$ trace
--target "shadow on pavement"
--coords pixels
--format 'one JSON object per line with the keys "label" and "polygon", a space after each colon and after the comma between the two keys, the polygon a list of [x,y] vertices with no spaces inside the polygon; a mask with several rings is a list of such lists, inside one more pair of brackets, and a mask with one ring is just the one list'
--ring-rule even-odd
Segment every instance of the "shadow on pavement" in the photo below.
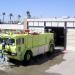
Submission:
{"label": "shadow on pavement", "polygon": [[41,55],[39,55],[35,57],[29,62],[21,62],[14,60],[9,61],[14,64],[9,66],[12,68],[14,67],[25,66],[36,65],[40,65],[47,62],[48,61],[49,61],[51,66],[56,64],[60,64],[62,61],[66,61],[63,59],[64,54],[63,51],[59,50],[55,50],[54,53],[50,54],[50,55],[46,53]]}

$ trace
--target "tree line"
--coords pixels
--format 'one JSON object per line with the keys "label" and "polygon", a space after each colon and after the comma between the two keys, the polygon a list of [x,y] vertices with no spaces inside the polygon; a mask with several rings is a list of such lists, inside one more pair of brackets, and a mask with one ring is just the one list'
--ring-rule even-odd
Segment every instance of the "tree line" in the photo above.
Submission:
{"label": "tree line", "polygon": [[[21,19],[21,15],[19,13],[17,16],[18,19],[16,19],[18,20],[13,22],[12,17],[14,16],[11,12],[9,15],[9,22],[7,22],[11,24],[14,23],[19,23]],[[0,20],[0,24],[1,22],[2,24],[6,23],[5,20],[6,13],[4,11],[2,14],[2,20]],[[27,18],[31,18],[31,16],[30,11],[26,11]]]}

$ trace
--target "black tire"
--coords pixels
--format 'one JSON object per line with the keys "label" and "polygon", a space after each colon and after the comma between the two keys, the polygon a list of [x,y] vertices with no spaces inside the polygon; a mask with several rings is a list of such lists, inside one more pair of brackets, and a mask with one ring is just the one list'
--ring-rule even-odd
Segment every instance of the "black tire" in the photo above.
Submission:
{"label": "black tire", "polygon": [[24,56],[24,62],[29,62],[32,58],[32,52],[31,51],[27,51]]}
{"label": "black tire", "polygon": [[54,45],[52,43],[49,47],[49,53],[53,53],[54,51]]}
{"label": "black tire", "polygon": [[54,45],[52,44],[50,45],[49,46],[49,51],[47,52],[47,56],[50,57],[54,52]]}

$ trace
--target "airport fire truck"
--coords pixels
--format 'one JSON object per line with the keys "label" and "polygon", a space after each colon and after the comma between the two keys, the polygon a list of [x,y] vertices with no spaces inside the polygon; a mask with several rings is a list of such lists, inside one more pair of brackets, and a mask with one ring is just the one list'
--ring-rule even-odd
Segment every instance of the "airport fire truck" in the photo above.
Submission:
{"label": "airport fire truck", "polygon": [[33,55],[34,56],[35,56],[46,53],[47,52],[53,52],[54,48],[54,34],[52,33],[44,33],[40,34],[34,33],[29,34],[21,33],[6,33],[8,34],[2,33],[0,36],[0,52],[3,50],[6,54],[7,52],[7,57],[13,59],[15,59],[21,61],[26,60],[24,61],[29,61]]}

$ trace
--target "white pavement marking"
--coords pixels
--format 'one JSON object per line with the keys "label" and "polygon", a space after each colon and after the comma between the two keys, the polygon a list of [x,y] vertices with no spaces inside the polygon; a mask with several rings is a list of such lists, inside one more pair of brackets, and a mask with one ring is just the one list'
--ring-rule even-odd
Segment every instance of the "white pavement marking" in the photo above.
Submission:
{"label": "white pavement marking", "polygon": [[55,65],[51,67],[47,70],[44,72],[51,73],[58,73],[62,75],[75,75],[75,51],[67,51],[69,52],[65,53],[63,58],[64,60],[62,63],[58,64]]}

